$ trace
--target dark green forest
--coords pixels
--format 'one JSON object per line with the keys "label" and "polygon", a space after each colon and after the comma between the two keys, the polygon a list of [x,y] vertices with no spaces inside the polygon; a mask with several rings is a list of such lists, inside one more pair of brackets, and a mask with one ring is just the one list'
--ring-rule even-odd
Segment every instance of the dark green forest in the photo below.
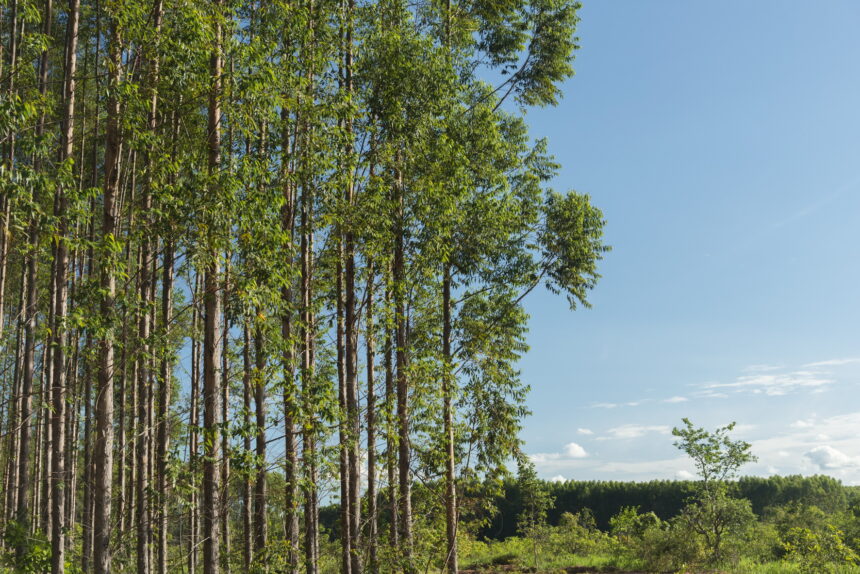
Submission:
{"label": "dark green forest", "polygon": [[[692,481],[659,480],[643,482],[607,481],[544,482],[543,487],[548,493],[553,503],[546,519],[550,525],[557,526],[564,513],[577,513],[587,508],[590,512],[598,529],[610,531],[610,520],[626,507],[638,508],[641,513],[653,512],[659,519],[667,520],[679,514],[695,490],[696,483]],[[749,500],[756,517],[763,518],[775,508],[790,505],[814,506],[831,515],[855,509],[860,513],[860,487],[846,486],[834,478],[824,475],[807,477],[795,476],[741,477],[732,487],[737,497]],[[505,481],[503,494],[495,499],[496,512],[489,523],[480,529],[479,536],[488,539],[503,539],[517,534],[517,517],[522,513],[522,494],[517,481]]]}

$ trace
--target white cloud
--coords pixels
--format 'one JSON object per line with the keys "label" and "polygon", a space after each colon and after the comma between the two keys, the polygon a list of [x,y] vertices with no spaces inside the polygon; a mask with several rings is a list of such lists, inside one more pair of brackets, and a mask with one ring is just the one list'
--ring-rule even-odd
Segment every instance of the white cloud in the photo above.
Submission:
{"label": "white cloud", "polygon": [[696,475],[686,470],[680,470],[675,473],[675,477],[679,480],[694,480]]}
{"label": "white cloud", "polygon": [[557,475],[550,478],[551,483],[552,482],[558,483],[561,482],[565,482],[567,479],[562,475]]}
{"label": "white cloud", "polygon": [[668,479],[677,476],[677,473],[688,469],[690,465],[688,457],[681,456],[676,458],[670,459],[641,461],[607,462],[600,464],[592,469],[599,475],[615,474],[638,480],[645,480],[655,478],[664,478]]}
{"label": "white cloud", "polygon": [[836,382],[831,378],[827,378],[820,373],[804,370],[799,370],[786,373],[744,375],[737,378],[734,382],[726,383],[708,383],[701,386],[707,391],[712,391],[718,389],[731,390],[737,393],[745,392],[770,396],[781,396],[804,389],[809,390],[817,390]]}
{"label": "white cloud", "polygon": [[781,369],[781,367],[767,364],[754,364],[743,368],[743,372],[766,372],[773,371]]}
{"label": "white cloud", "polygon": [[574,458],[584,458],[588,456],[588,454],[584,448],[580,445],[574,442],[571,442],[564,446],[564,453],[567,457]]}
{"label": "white cloud", "polygon": [[860,362],[860,358],[843,358],[839,359],[834,359],[808,363],[802,366],[809,368],[825,367],[834,366],[840,366],[848,364],[856,363]]}
{"label": "white cloud", "polygon": [[594,433],[593,431],[587,428],[578,428],[576,433],[583,435],[593,435]]}
{"label": "white cloud", "polygon": [[822,469],[829,470],[834,470],[857,466],[857,461],[832,446],[827,445],[823,445],[814,448],[804,453],[804,457],[808,459]]}
{"label": "white cloud", "polygon": [[685,397],[681,396],[673,396],[662,401],[662,402],[667,403],[680,403],[687,402],[689,399]]}
{"label": "white cloud", "polygon": [[641,399],[639,400],[631,401],[620,403],[604,402],[600,402],[592,404],[590,408],[614,409],[620,407],[634,407],[639,406],[645,403],[651,402],[652,399]]}
{"label": "white cloud", "polygon": [[612,428],[607,431],[610,436],[601,438],[624,439],[630,439],[637,438],[649,433],[668,434],[672,431],[669,426],[661,425],[645,425],[627,424]]}
{"label": "white cloud", "polygon": [[759,463],[755,468],[763,474],[769,466],[777,467],[782,474],[801,474],[806,475],[824,472],[842,480],[846,483],[860,479],[860,436],[856,433],[860,425],[860,411],[846,414],[824,417],[813,415],[783,427],[784,432],[770,437],[752,440],[752,452],[759,457]]}
{"label": "white cloud", "polygon": [[729,394],[722,392],[718,392],[711,390],[706,390],[695,393],[696,397],[707,398],[713,398],[722,399],[729,398]]}
{"label": "white cloud", "polygon": [[798,420],[790,424],[791,428],[799,429],[803,429],[812,428],[815,424],[815,418],[808,418],[810,419]]}
{"label": "white cloud", "polygon": [[537,465],[544,464],[551,461],[555,461],[561,458],[561,455],[558,453],[537,453],[529,455],[528,459],[533,463]]}

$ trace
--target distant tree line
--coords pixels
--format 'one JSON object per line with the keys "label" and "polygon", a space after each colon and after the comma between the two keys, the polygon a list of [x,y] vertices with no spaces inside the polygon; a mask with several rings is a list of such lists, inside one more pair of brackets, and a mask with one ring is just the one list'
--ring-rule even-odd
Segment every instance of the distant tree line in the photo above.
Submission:
{"label": "distant tree line", "polygon": [[[656,480],[644,482],[609,481],[570,481],[560,482],[544,481],[544,487],[554,503],[547,513],[549,525],[557,525],[565,513],[576,514],[587,508],[592,514],[597,527],[607,532],[610,528],[610,519],[619,514],[624,507],[638,507],[640,513],[652,512],[661,519],[666,520],[679,514],[694,491],[696,482],[690,481]],[[791,476],[743,477],[731,485],[735,497],[749,500],[756,515],[762,518],[770,508],[796,503],[817,507],[828,514],[846,511],[852,503],[860,499],[857,488],[843,485],[840,480],[824,475],[806,476],[792,475]],[[517,517],[522,513],[522,495],[519,481],[511,480],[504,483],[503,494],[495,498],[496,514],[478,530],[478,537],[490,539],[504,539],[517,534]]]}

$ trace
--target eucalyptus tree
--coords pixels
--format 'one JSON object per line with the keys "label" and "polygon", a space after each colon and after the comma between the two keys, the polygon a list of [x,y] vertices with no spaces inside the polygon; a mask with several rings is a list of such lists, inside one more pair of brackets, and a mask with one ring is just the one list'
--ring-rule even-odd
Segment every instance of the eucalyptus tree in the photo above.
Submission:
{"label": "eucalyptus tree", "polygon": [[[450,572],[457,570],[458,485],[499,477],[508,453],[516,451],[526,389],[519,380],[515,362],[526,349],[523,298],[541,282],[584,305],[602,252],[602,216],[582,194],[559,195],[545,189],[554,169],[541,143],[530,142],[519,108],[556,102],[559,82],[570,75],[577,4],[563,0],[448,1],[438,2],[307,0],[298,3],[71,0],[67,8],[49,1],[11,0],[0,7],[2,172],[0,200],[0,322],[10,325],[0,349],[4,520],[20,522],[19,564],[47,527],[52,539],[52,571],[61,571],[80,546],[83,570],[165,572],[181,567],[209,572],[238,568],[317,572],[335,558],[323,555],[320,502],[340,483],[342,572],[416,570],[418,553],[433,553]],[[415,479],[445,486],[439,497],[412,496]],[[446,529],[418,539],[413,530],[441,519],[444,510]],[[488,68],[501,73],[500,86],[480,81]],[[388,520],[390,548],[380,548],[383,520]],[[241,377],[242,398],[230,397]]]}

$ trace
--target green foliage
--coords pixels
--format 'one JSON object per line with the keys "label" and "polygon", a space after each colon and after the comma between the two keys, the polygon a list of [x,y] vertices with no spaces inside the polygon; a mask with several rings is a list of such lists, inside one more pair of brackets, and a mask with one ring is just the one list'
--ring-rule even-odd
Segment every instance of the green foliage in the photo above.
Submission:
{"label": "green foliage", "polygon": [[533,567],[538,569],[540,549],[547,541],[551,529],[546,523],[547,512],[552,506],[552,500],[547,490],[537,478],[534,464],[527,460],[519,460],[519,481],[523,504],[521,513],[517,518],[518,531],[531,542],[534,563]]}
{"label": "green foliage", "polygon": [[590,306],[587,300],[587,292],[593,288],[600,276],[597,272],[597,264],[610,248],[602,243],[602,237],[604,222],[602,212],[591,205],[590,198],[586,195],[571,193],[565,195],[550,193],[545,206],[545,228],[540,238],[543,260],[543,265],[547,278],[547,287],[554,293],[564,292],[572,309],[579,303],[586,307]]}
{"label": "green foliage", "polygon": [[710,432],[703,428],[696,428],[689,419],[683,418],[684,428],[673,428],[672,434],[679,439],[674,444],[692,459],[705,489],[718,482],[732,479],[737,473],[740,467],[747,463],[758,460],[750,451],[751,445],[744,441],[732,441],[728,435],[736,427],[734,422]]}
{"label": "green foliage", "polygon": [[797,563],[804,574],[836,572],[841,572],[844,567],[856,565],[860,560],[860,556],[844,542],[842,532],[832,525],[827,525],[827,532],[816,532],[808,528],[800,527],[792,527],[785,535],[783,545],[786,552],[785,560]]}
{"label": "green foliage", "polygon": [[741,466],[757,459],[750,451],[751,446],[748,442],[731,440],[728,435],[736,427],[734,422],[713,432],[694,427],[691,420],[684,418],[685,428],[674,428],[672,432],[679,439],[674,445],[692,458],[701,479],[695,496],[682,512],[679,519],[688,528],[702,537],[708,550],[708,560],[713,563],[719,563],[727,558],[733,558],[725,553],[725,544],[741,536],[755,520],[749,500],[734,498],[728,494],[728,486],[725,481],[735,477]]}
{"label": "green foliage", "polygon": [[748,500],[735,498],[728,495],[722,487],[710,492],[707,496],[698,498],[685,507],[678,519],[678,523],[684,528],[701,536],[709,553],[708,560],[713,563],[719,563],[726,560],[733,561],[737,556],[726,547],[730,547],[743,537],[749,527],[756,521]]}
{"label": "green foliage", "polygon": [[40,574],[50,570],[51,562],[51,550],[49,542],[42,533],[38,532],[34,535],[30,535],[27,526],[13,520],[7,523],[3,535],[6,549],[2,556],[3,563],[11,568],[13,572],[23,574]]}
{"label": "green foliage", "polygon": [[661,527],[662,521],[652,512],[639,514],[638,507],[624,507],[618,514],[610,519],[610,532],[616,539],[624,545],[629,545],[635,540],[642,538],[646,530],[652,527]]}

